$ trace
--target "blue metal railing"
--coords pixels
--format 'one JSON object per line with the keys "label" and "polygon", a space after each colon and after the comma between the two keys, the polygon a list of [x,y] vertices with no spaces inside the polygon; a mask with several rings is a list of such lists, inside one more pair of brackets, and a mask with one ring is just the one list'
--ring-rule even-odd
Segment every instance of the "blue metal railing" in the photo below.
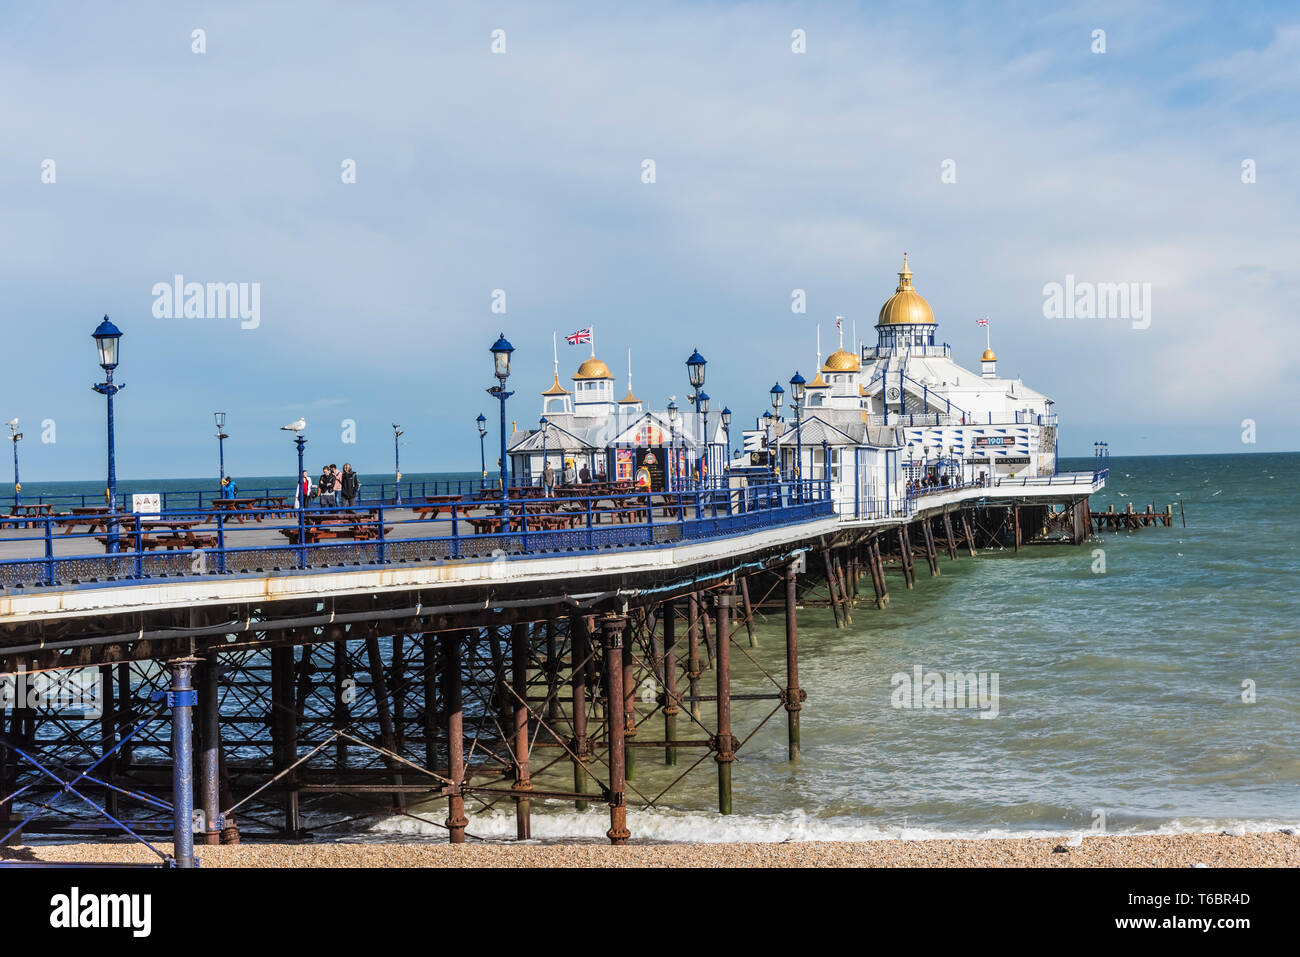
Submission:
{"label": "blue metal railing", "polygon": [[557,554],[620,547],[655,547],[676,541],[728,536],[759,528],[792,524],[834,514],[829,483],[823,479],[728,488],[706,488],[668,492],[614,491],[588,495],[425,502],[415,499],[396,506],[380,501],[362,508],[262,507],[230,511],[206,509],[163,509],[147,516],[130,513],[32,516],[0,519],[0,586],[9,589],[124,580],[199,577],[293,570],[312,570],[520,555]]}

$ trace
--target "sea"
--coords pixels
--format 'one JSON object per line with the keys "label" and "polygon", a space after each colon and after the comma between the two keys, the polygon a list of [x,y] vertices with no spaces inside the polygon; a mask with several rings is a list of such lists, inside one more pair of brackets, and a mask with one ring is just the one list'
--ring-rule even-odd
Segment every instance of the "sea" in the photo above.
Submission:
{"label": "sea", "polygon": [[[890,603],[881,611],[865,600],[854,609],[852,626],[837,630],[828,608],[800,612],[800,679],[808,695],[802,715],[802,759],[788,761],[784,712],[768,701],[734,703],[734,729],[744,742],[734,767],[734,814],[718,815],[716,766],[702,751],[681,751],[677,767],[665,767],[659,751],[639,750],[629,790],[629,824],[635,840],[724,842],[1038,836],[1083,833],[1246,832],[1300,827],[1300,547],[1290,525],[1300,506],[1300,453],[1114,457],[1106,490],[1092,500],[1094,510],[1173,506],[1174,526],[1096,534],[1083,546],[1041,545],[941,559],[941,576],[931,578],[922,562],[912,592],[897,571],[889,571]],[[784,672],[784,623],[779,612],[756,625],[757,647],[733,651],[734,692],[771,691]],[[907,707],[898,690],[919,670],[923,673],[976,672],[996,694],[982,707]],[[578,814],[571,805],[533,801],[534,840],[602,839],[609,818],[602,804]],[[343,840],[443,840],[444,801],[367,824]],[[471,810],[469,833],[488,840],[514,838],[513,809]],[[535,776],[535,787],[572,787],[566,761]],[[139,491],[213,487],[211,480],[139,482]],[[23,493],[68,492],[78,483],[31,484]],[[1092,459],[1063,460],[1063,470],[1090,470]],[[241,487],[288,485],[288,480],[241,480]],[[478,475],[405,476],[420,482]],[[641,733],[661,736],[657,718]]]}

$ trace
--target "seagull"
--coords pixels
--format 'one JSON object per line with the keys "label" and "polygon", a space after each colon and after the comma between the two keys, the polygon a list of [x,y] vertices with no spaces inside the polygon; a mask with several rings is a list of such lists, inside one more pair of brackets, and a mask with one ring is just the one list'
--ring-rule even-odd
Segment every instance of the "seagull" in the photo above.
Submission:
{"label": "seagull", "polygon": [[288,431],[301,432],[305,427],[305,418],[300,418],[294,422],[281,427],[281,430]]}
{"label": "seagull", "polygon": [[10,428],[15,428],[19,424],[19,420],[16,416],[15,418],[11,419],[7,424]]}

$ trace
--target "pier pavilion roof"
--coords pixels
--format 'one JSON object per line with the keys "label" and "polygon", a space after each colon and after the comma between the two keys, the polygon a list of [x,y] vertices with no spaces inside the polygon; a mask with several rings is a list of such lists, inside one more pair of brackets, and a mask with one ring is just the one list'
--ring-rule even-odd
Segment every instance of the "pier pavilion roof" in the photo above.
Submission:
{"label": "pier pavilion roof", "polygon": [[593,355],[582,363],[572,378],[576,381],[585,380],[611,380],[615,378],[606,364]]}
{"label": "pier pavilion roof", "polygon": [[912,274],[908,266],[906,253],[904,253],[903,269],[898,273],[899,283],[894,294],[881,306],[877,326],[888,325],[935,324],[933,312],[927,301],[912,286]]}

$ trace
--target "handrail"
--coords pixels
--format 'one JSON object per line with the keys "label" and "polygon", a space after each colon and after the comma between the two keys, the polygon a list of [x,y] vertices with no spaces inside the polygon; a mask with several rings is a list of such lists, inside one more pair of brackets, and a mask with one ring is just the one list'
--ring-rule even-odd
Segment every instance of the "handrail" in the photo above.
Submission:
{"label": "handrail", "polygon": [[[397,505],[384,502],[350,507],[262,507],[230,511],[198,508],[166,509],[144,516],[125,511],[82,516],[58,515],[0,518],[0,528],[30,533],[0,538],[0,587],[52,586],[69,581],[98,581],[227,575],[256,570],[364,567],[395,562],[480,559],[494,554],[551,555],[611,547],[656,546],[667,542],[726,536],[835,514],[829,481],[822,479],[740,486],[531,498],[500,498],[434,503],[410,501]],[[90,539],[104,548],[90,552]],[[262,533],[254,544],[248,544],[253,532]]]}

